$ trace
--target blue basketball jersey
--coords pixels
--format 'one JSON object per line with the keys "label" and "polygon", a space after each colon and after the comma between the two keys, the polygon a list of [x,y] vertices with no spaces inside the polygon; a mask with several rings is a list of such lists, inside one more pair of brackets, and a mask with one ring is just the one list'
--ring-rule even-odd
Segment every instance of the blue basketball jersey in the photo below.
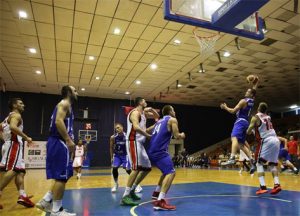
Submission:
{"label": "blue basketball jersey", "polygon": [[172,116],[164,116],[163,119],[159,120],[155,125],[155,128],[153,129],[152,136],[150,142],[150,146],[148,150],[149,156],[151,155],[152,158],[156,157],[157,158],[161,157],[166,155],[166,152],[168,155],[168,146],[172,137],[172,131],[171,133],[168,129],[168,122],[171,117]]}
{"label": "blue basketball jersey", "polygon": [[[74,140],[73,127],[74,116],[72,108],[71,109],[71,110],[69,114],[68,114],[64,120],[64,124],[65,124],[67,131],[72,140]],[[56,106],[51,117],[50,130],[50,136],[53,137],[58,137],[59,139],[63,139],[57,129],[55,122],[56,120],[57,108]]]}
{"label": "blue basketball jersey", "polygon": [[252,107],[253,109],[254,103],[254,99],[250,98],[245,98],[246,102],[247,102],[247,106],[246,107],[241,109],[236,113],[237,119],[244,119],[248,121],[251,111]]}
{"label": "blue basketball jersey", "polygon": [[126,148],[126,135],[125,133],[119,134],[118,133],[114,135],[114,154],[121,156],[127,155]]}

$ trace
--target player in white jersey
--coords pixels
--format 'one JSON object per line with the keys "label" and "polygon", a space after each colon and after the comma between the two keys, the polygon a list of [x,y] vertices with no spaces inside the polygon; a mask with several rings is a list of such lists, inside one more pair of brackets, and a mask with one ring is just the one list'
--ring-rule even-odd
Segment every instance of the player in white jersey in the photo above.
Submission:
{"label": "player in white jersey", "polygon": [[147,138],[151,138],[151,135],[148,133],[152,130],[153,126],[147,129],[146,128],[146,118],[159,118],[159,114],[153,109],[147,106],[146,100],[138,96],[135,101],[136,108],[131,111],[128,115],[127,120],[127,131],[126,146],[131,166],[132,171],[129,176],[123,197],[121,201],[121,205],[135,205],[139,204],[136,201],[141,199],[135,193],[136,188],[151,170],[151,164],[145,149],[144,144]]}
{"label": "player in white jersey", "polygon": [[255,133],[257,140],[260,144],[259,151],[257,158],[257,169],[260,185],[260,189],[258,189],[256,193],[257,195],[267,193],[268,191],[265,183],[264,176],[264,170],[263,165],[268,165],[272,173],[274,180],[274,187],[270,193],[275,195],[281,191],[281,187],[279,182],[277,166],[278,162],[278,157],[280,145],[280,142],[272,125],[271,121],[271,117],[267,115],[267,111],[268,107],[266,103],[260,102],[258,109],[258,113],[252,117],[251,122],[247,130],[247,134],[251,134],[253,129],[255,129]]}
{"label": "player in white jersey", "polygon": [[81,171],[83,163],[84,159],[85,160],[87,152],[86,147],[83,143],[82,140],[79,140],[78,143],[75,148],[75,152],[73,158],[73,167],[77,174],[77,179],[80,179],[81,177]]}
{"label": "player in white jersey", "polygon": [[[7,118],[1,123],[2,130],[1,135],[4,141],[2,152],[2,159],[0,165],[0,170],[5,173],[0,180],[0,199],[2,194],[3,189],[8,185],[13,178],[15,178],[15,182],[19,193],[18,203],[26,207],[33,207],[34,203],[31,202],[30,197],[28,197],[24,190],[25,163],[23,156],[23,138],[29,145],[32,143],[32,139],[26,135],[23,131],[23,122],[21,114],[24,110],[24,104],[20,98],[12,98],[9,102],[9,107],[11,111]],[[4,208],[0,203],[0,209]]]}

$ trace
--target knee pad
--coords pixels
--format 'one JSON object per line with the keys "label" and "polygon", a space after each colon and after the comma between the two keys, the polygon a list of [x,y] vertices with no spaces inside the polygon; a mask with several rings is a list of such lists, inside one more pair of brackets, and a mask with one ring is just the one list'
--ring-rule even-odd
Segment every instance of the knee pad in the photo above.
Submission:
{"label": "knee pad", "polygon": [[258,162],[256,165],[257,167],[257,172],[260,173],[264,173],[264,169],[262,164]]}

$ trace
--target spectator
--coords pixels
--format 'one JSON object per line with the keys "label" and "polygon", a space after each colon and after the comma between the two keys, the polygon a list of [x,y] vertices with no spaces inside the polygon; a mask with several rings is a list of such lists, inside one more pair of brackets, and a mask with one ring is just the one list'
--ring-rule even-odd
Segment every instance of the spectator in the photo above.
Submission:
{"label": "spectator", "polygon": [[297,157],[298,149],[298,144],[296,140],[295,141],[294,136],[290,136],[289,140],[290,140],[287,145],[288,145],[288,153],[290,154],[291,158],[291,162],[295,164],[296,162],[297,164],[298,155]]}

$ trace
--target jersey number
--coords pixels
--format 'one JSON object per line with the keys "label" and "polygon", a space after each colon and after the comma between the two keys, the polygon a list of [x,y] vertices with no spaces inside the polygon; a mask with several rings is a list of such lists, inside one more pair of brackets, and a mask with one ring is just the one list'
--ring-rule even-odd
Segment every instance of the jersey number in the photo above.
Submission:
{"label": "jersey number", "polygon": [[162,124],[157,124],[159,125],[156,125],[153,131],[152,135],[159,133],[161,125]]}
{"label": "jersey number", "polygon": [[268,119],[264,119],[265,125],[266,123],[267,130],[273,129],[273,126],[270,120]]}

